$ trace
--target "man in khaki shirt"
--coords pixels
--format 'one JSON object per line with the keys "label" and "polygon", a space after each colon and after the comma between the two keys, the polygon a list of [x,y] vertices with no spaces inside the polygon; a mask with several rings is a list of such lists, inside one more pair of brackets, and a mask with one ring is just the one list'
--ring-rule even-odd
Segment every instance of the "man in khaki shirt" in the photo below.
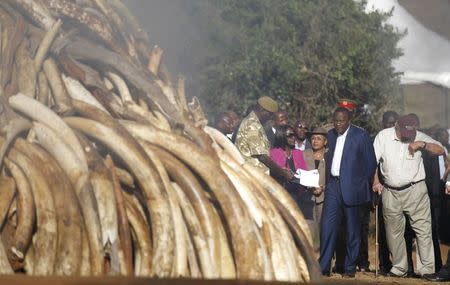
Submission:
{"label": "man in khaki shirt", "polygon": [[246,161],[246,162],[259,168],[267,173],[270,172],[276,176],[284,178],[289,181],[294,179],[293,173],[288,169],[284,169],[280,167],[272,161],[269,155],[270,148],[270,144],[267,138],[263,125],[272,118],[273,114],[278,111],[278,105],[276,101],[264,95],[263,97],[259,98],[256,105],[247,117],[243,119],[237,133],[235,145],[241,153]]}
{"label": "man in khaki shirt", "polygon": [[417,263],[418,273],[425,277],[435,272],[434,255],[432,237],[430,203],[425,182],[425,174],[421,151],[426,151],[433,155],[441,155],[444,151],[440,143],[421,132],[417,131],[418,123],[416,117],[410,114],[400,117],[394,127],[382,130],[375,138],[374,147],[377,160],[380,164],[380,169],[384,179],[384,185],[381,185],[376,173],[374,177],[373,191],[382,194],[383,214],[385,222],[387,241],[392,257],[393,268],[386,276],[395,277],[405,277],[408,267],[405,242],[404,238],[405,222],[405,214],[408,219],[416,235],[418,256]]}

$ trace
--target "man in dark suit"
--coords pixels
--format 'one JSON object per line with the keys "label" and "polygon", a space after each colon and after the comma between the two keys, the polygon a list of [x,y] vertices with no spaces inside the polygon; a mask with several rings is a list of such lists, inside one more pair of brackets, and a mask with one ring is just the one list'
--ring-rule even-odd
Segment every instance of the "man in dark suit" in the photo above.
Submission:
{"label": "man in dark suit", "polygon": [[343,216],[346,220],[346,255],[344,263],[344,277],[354,277],[361,239],[361,227],[359,211],[361,205],[371,201],[370,185],[376,168],[376,158],[370,137],[364,130],[350,124],[351,114],[348,109],[339,106],[335,111],[333,116],[334,122],[334,128],[328,132],[327,138],[329,145],[329,151],[326,157],[326,163],[327,169],[326,173],[327,181],[321,227],[320,254],[319,262],[323,275],[330,275],[331,260],[335,249],[337,235]]}
{"label": "man in dark suit", "polygon": [[284,111],[278,111],[273,114],[272,121],[272,126],[268,128],[265,128],[267,138],[268,138],[271,148],[273,145],[276,130],[280,127],[288,124],[288,117],[286,112]]}

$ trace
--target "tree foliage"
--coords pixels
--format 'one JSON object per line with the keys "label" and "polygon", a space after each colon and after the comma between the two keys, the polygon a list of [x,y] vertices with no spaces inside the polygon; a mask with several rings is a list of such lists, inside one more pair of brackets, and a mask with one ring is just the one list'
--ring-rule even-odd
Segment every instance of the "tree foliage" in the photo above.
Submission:
{"label": "tree foliage", "polygon": [[377,127],[379,114],[387,109],[399,107],[398,77],[392,66],[392,61],[403,54],[396,45],[403,34],[385,22],[392,14],[377,11],[366,13],[364,1],[342,0],[285,0],[281,1],[265,0],[191,0],[194,7],[191,12],[197,17],[199,28],[208,32],[208,40],[203,49],[202,57],[197,62],[199,71],[194,79],[203,86],[197,91],[210,116],[224,109],[233,108],[242,114],[259,96],[268,95],[277,99],[286,109],[292,117],[305,119],[313,125],[319,125],[327,121],[339,98],[348,98],[360,103],[367,103],[375,106],[375,116],[370,117],[364,126],[372,130]]}

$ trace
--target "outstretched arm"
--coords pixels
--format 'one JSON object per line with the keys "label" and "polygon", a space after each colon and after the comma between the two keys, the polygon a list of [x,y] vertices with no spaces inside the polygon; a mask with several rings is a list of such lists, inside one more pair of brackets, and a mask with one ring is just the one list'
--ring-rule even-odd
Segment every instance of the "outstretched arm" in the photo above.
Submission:
{"label": "outstretched arm", "polygon": [[291,181],[294,179],[294,175],[290,169],[283,168],[281,167],[277,164],[267,155],[255,155],[256,158],[270,169],[270,171],[273,175],[277,177],[281,177],[287,180],[287,181]]}

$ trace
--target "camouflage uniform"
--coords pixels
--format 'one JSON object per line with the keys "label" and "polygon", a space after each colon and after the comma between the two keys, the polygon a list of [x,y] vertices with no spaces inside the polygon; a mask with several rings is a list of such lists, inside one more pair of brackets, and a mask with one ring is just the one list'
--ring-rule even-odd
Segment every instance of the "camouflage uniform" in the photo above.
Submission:
{"label": "camouflage uniform", "polygon": [[245,158],[246,162],[257,167],[268,173],[270,169],[262,163],[256,158],[251,156],[258,155],[269,155],[270,145],[263,127],[256,114],[252,111],[247,117],[242,120],[240,127],[237,134],[236,141],[236,146],[243,156]]}

